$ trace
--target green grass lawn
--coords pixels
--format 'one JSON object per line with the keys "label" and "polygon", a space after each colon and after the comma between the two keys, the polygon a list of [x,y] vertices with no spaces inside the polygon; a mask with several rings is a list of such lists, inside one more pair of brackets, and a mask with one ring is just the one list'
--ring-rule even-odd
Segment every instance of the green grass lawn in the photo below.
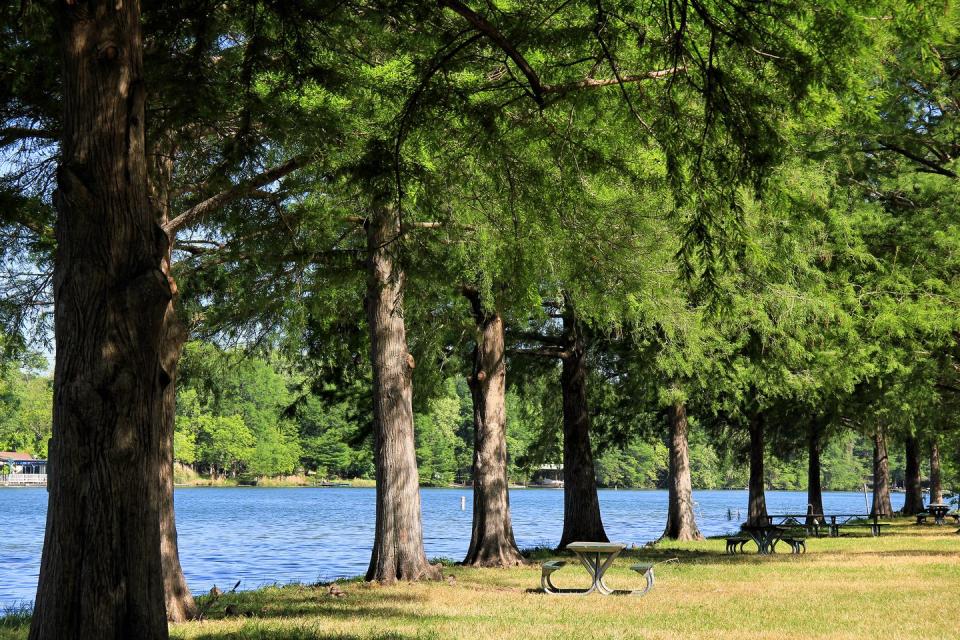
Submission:
{"label": "green grass lawn", "polygon": [[[364,639],[449,638],[512,638],[541,640],[555,638],[879,638],[955,638],[960,627],[960,541],[955,526],[916,526],[902,519],[880,537],[808,538],[807,555],[724,555],[724,540],[665,544],[626,553],[607,574],[610,587],[628,589],[642,586],[643,579],[628,568],[637,561],[657,561],[677,556],[681,562],[656,567],[657,586],[643,598],[624,596],[555,597],[539,593],[540,555],[527,567],[508,570],[485,570],[445,567],[443,582],[380,586],[351,581],[337,583],[346,595],[333,597],[326,586],[284,586],[226,595],[209,608],[206,621],[171,626],[171,637],[187,639],[238,639],[289,640],[313,638]],[[560,587],[586,586],[589,577],[580,566],[569,566],[553,575]],[[27,624],[23,615],[0,623],[0,638],[25,638]]]}

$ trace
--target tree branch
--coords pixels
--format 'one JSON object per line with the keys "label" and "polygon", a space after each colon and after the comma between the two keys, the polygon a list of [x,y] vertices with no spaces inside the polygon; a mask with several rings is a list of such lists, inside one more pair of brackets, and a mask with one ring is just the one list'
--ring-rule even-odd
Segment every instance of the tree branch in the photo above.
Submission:
{"label": "tree branch", "polygon": [[930,160],[899,146],[880,141],[878,144],[884,149],[892,151],[925,166],[933,173],[941,175],[955,179],[958,178],[958,174]]}
{"label": "tree branch", "polygon": [[34,138],[53,140],[59,139],[59,132],[45,129],[34,129],[26,127],[9,127],[0,129],[0,148],[7,146],[20,140]]}
{"label": "tree branch", "polygon": [[205,200],[186,210],[167,222],[163,227],[165,232],[171,236],[180,229],[193,223],[206,214],[224,205],[256,193],[262,187],[310,163],[312,157],[303,155],[294,157],[283,164],[263,172],[247,180],[232,186],[224,191]]}
{"label": "tree branch", "polygon": [[686,71],[686,67],[678,66],[672,68],[622,76],[613,64],[612,68],[616,77],[611,79],[586,78],[582,80],[558,85],[543,84],[535,71],[513,44],[491,24],[464,4],[458,0],[439,0],[440,6],[449,8],[460,15],[472,26],[490,39],[517,65],[528,81],[534,100],[542,107],[546,105],[544,96],[550,94],[559,97],[576,90],[599,88],[616,85],[622,88],[624,84],[669,77]]}
{"label": "tree branch", "polygon": [[460,15],[476,29],[488,37],[512,59],[527,79],[536,102],[543,107],[543,87],[537,74],[526,60],[506,38],[492,25],[468,7],[458,0],[439,0],[440,6],[449,8]]}
{"label": "tree branch", "polygon": [[555,346],[559,348],[566,348],[568,344],[564,336],[553,336],[530,332],[510,332],[508,335],[509,338],[524,341],[538,342],[543,344]]}
{"label": "tree branch", "polygon": [[646,80],[666,78],[679,73],[684,73],[688,69],[684,66],[650,71],[644,73],[624,76],[620,78],[602,79],[588,78],[578,81],[560,85],[545,85],[542,90],[548,94],[563,95],[569,92],[584,89],[590,89],[639,82]]}
{"label": "tree branch", "polygon": [[554,359],[565,359],[571,356],[572,352],[566,349],[562,349],[554,347],[544,347],[537,349],[506,349],[507,354],[513,356],[527,356]]}

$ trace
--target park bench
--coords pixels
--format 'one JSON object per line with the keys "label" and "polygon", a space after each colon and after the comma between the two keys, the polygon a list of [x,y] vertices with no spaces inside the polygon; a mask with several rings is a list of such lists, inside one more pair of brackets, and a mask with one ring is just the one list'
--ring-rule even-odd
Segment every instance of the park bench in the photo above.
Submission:
{"label": "park bench", "polygon": [[750,539],[745,537],[737,536],[726,538],[726,553],[732,555],[736,553],[739,546],[739,551],[743,553],[743,547]]}
{"label": "park bench", "polygon": [[564,567],[567,563],[565,561],[557,560],[544,562],[542,566],[541,585],[544,591],[557,591],[551,580],[551,574],[556,571]]}

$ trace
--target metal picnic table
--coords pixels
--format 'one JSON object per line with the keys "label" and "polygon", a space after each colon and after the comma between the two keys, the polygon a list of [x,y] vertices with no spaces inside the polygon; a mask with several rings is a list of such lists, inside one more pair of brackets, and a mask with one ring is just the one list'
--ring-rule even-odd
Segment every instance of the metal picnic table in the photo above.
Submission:
{"label": "metal picnic table", "polygon": [[945,525],[945,518],[950,509],[949,505],[943,504],[930,504],[927,506],[927,510],[934,518],[935,525]]}
{"label": "metal picnic table", "polygon": [[638,564],[630,568],[644,575],[647,584],[645,588],[638,590],[613,590],[604,583],[603,576],[626,546],[622,543],[598,542],[574,542],[567,545],[566,549],[572,551],[591,576],[591,586],[586,589],[561,589],[556,587],[551,580],[551,574],[565,566],[566,562],[558,560],[547,562],[542,565],[541,585],[544,592],[553,595],[585,595],[595,592],[605,595],[620,594],[643,595],[654,586],[653,564]]}
{"label": "metal picnic table", "polygon": [[[791,527],[801,527],[813,530],[818,536],[820,526],[826,526],[830,533],[831,537],[838,537],[840,528],[846,526],[868,526],[874,536],[879,536],[881,526],[878,520],[879,516],[875,514],[809,514],[772,514],[767,516],[768,524]],[[813,524],[805,524],[812,520]],[[821,521],[825,525],[819,525]],[[802,518],[805,522],[801,523]]]}
{"label": "metal picnic table", "polygon": [[745,524],[741,526],[741,530],[749,536],[757,545],[759,554],[766,555],[773,553],[776,544],[787,530],[787,528],[777,525],[769,524]]}

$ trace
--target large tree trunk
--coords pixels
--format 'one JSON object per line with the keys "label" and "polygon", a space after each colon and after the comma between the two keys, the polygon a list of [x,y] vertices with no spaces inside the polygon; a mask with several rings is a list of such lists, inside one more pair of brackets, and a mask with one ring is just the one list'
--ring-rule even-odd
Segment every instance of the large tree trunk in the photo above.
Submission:
{"label": "large tree trunk", "polygon": [[423,545],[418,474],[416,462],[412,402],[413,356],[408,352],[403,314],[404,273],[394,258],[400,232],[399,219],[391,205],[382,201],[375,204],[367,225],[368,273],[366,301],[373,375],[374,450],[376,475],[376,513],[375,538],[366,580],[386,582],[440,577],[439,569],[428,563]]}
{"label": "large tree trunk", "polygon": [[[172,622],[181,622],[195,618],[198,612],[196,604],[187,584],[180,564],[174,506],[174,452],[173,448],[176,414],[176,374],[183,347],[188,337],[187,331],[177,316],[177,286],[172,274],[172,255],[176,237],[169,237],[168,242],[169,246],[163,268],[172,296],[165,311],[161,350],[162,367],[170,381],[165,391],[163,399],[163,410],[160,416],[160,497],[159,502],[162,564],[167,618]],[[154,202],[159,206],[161,223],[165,225],[170,218],[170,185],[173,177],[175,150],[171,143],[152,149],[153,167],[151,185]]]}
{"label": "large tree trunk", "polygon": [[160,348],[164,315],[171,295],[162,265],[167,250],[166,237],[149,202],[143,129],[144,103],[139,2],[55,3],[62,52],[64,120],[57,194],[56,253],[53,278],[56,352],[47,524],[30,639],[167,639],[160,549],[159,484],[159,420],[168,379],[161,366]]}
{"label": "large tree trunk", "polygon": [[912,435],[908,435],[905,441],[905,457],[906,461],[905,478],[905,501],[902,511],[903,515],[914,515],[924,510],[921,480],[921,452],[919,443],[916,437]]}
{"label": "large tree trunk", "polygon": [[561,375],[564,441],[563,455],[564,497],[564,524],[559,549],[574,541],[608,542],[602,522],[597,492],[596,477],[590,440],[590,423],[588,411],[586,384],[587,367],[585,342],[580,324],[569,306],[564,318],[568,346],[567,353],[562,359],[562,371]]}
{"label": "large tree trunk", "polygon": [[[808,445],[808,501],[807,510],[808,514],[823,514],[821,474],[822,429],[820,424],[814,423],[811,427]],[[823,522],[823,518],[808,517],[806,524],[811,525]]]}
{"label": "large tree trunk", "polygon": [[677,402],[670,411],[669,463],[668,478],[668,507],[667,522],[663,537],[678,540],[703,540],[696,523],[693,507],[691,473],[688,454],[688,423],[685,405]]}
{"label": "large tree trunk", "polygon": [[474,365],[470,383],[474,414],[475,445],[473,463],[473,515],[471,541],[463,564],[488,567],[516,566],[523,562],[513,534],[509,504],[506,431],[505,384],[506,376],[504,334],[503,322],[499,314],[484,311],[477,295],[470,297],[478,325],[477,345],[474,351]]}
{"label": "large tree trunk", "polygon": [[930,504],[943,504],[943,498],[942,477],[940,464],[939,449],[935,436],[930,445]]}
{"label": "large tree trunk", "polygon": [[885,436],[883,430],[878,428],[874,435],[873,474],[873,501],[871,515],[876,515],[880,517],[889,517],[892,513],[889,479],[889,464]]}
{"label": "large tree trunk", "polygon": [[765,501],[764,456],[764,420],[761,414],[751,418],[749,423],[750,443],[750,458],[748,504],[748,522],[752,524],[767,524],[767,511]]}

